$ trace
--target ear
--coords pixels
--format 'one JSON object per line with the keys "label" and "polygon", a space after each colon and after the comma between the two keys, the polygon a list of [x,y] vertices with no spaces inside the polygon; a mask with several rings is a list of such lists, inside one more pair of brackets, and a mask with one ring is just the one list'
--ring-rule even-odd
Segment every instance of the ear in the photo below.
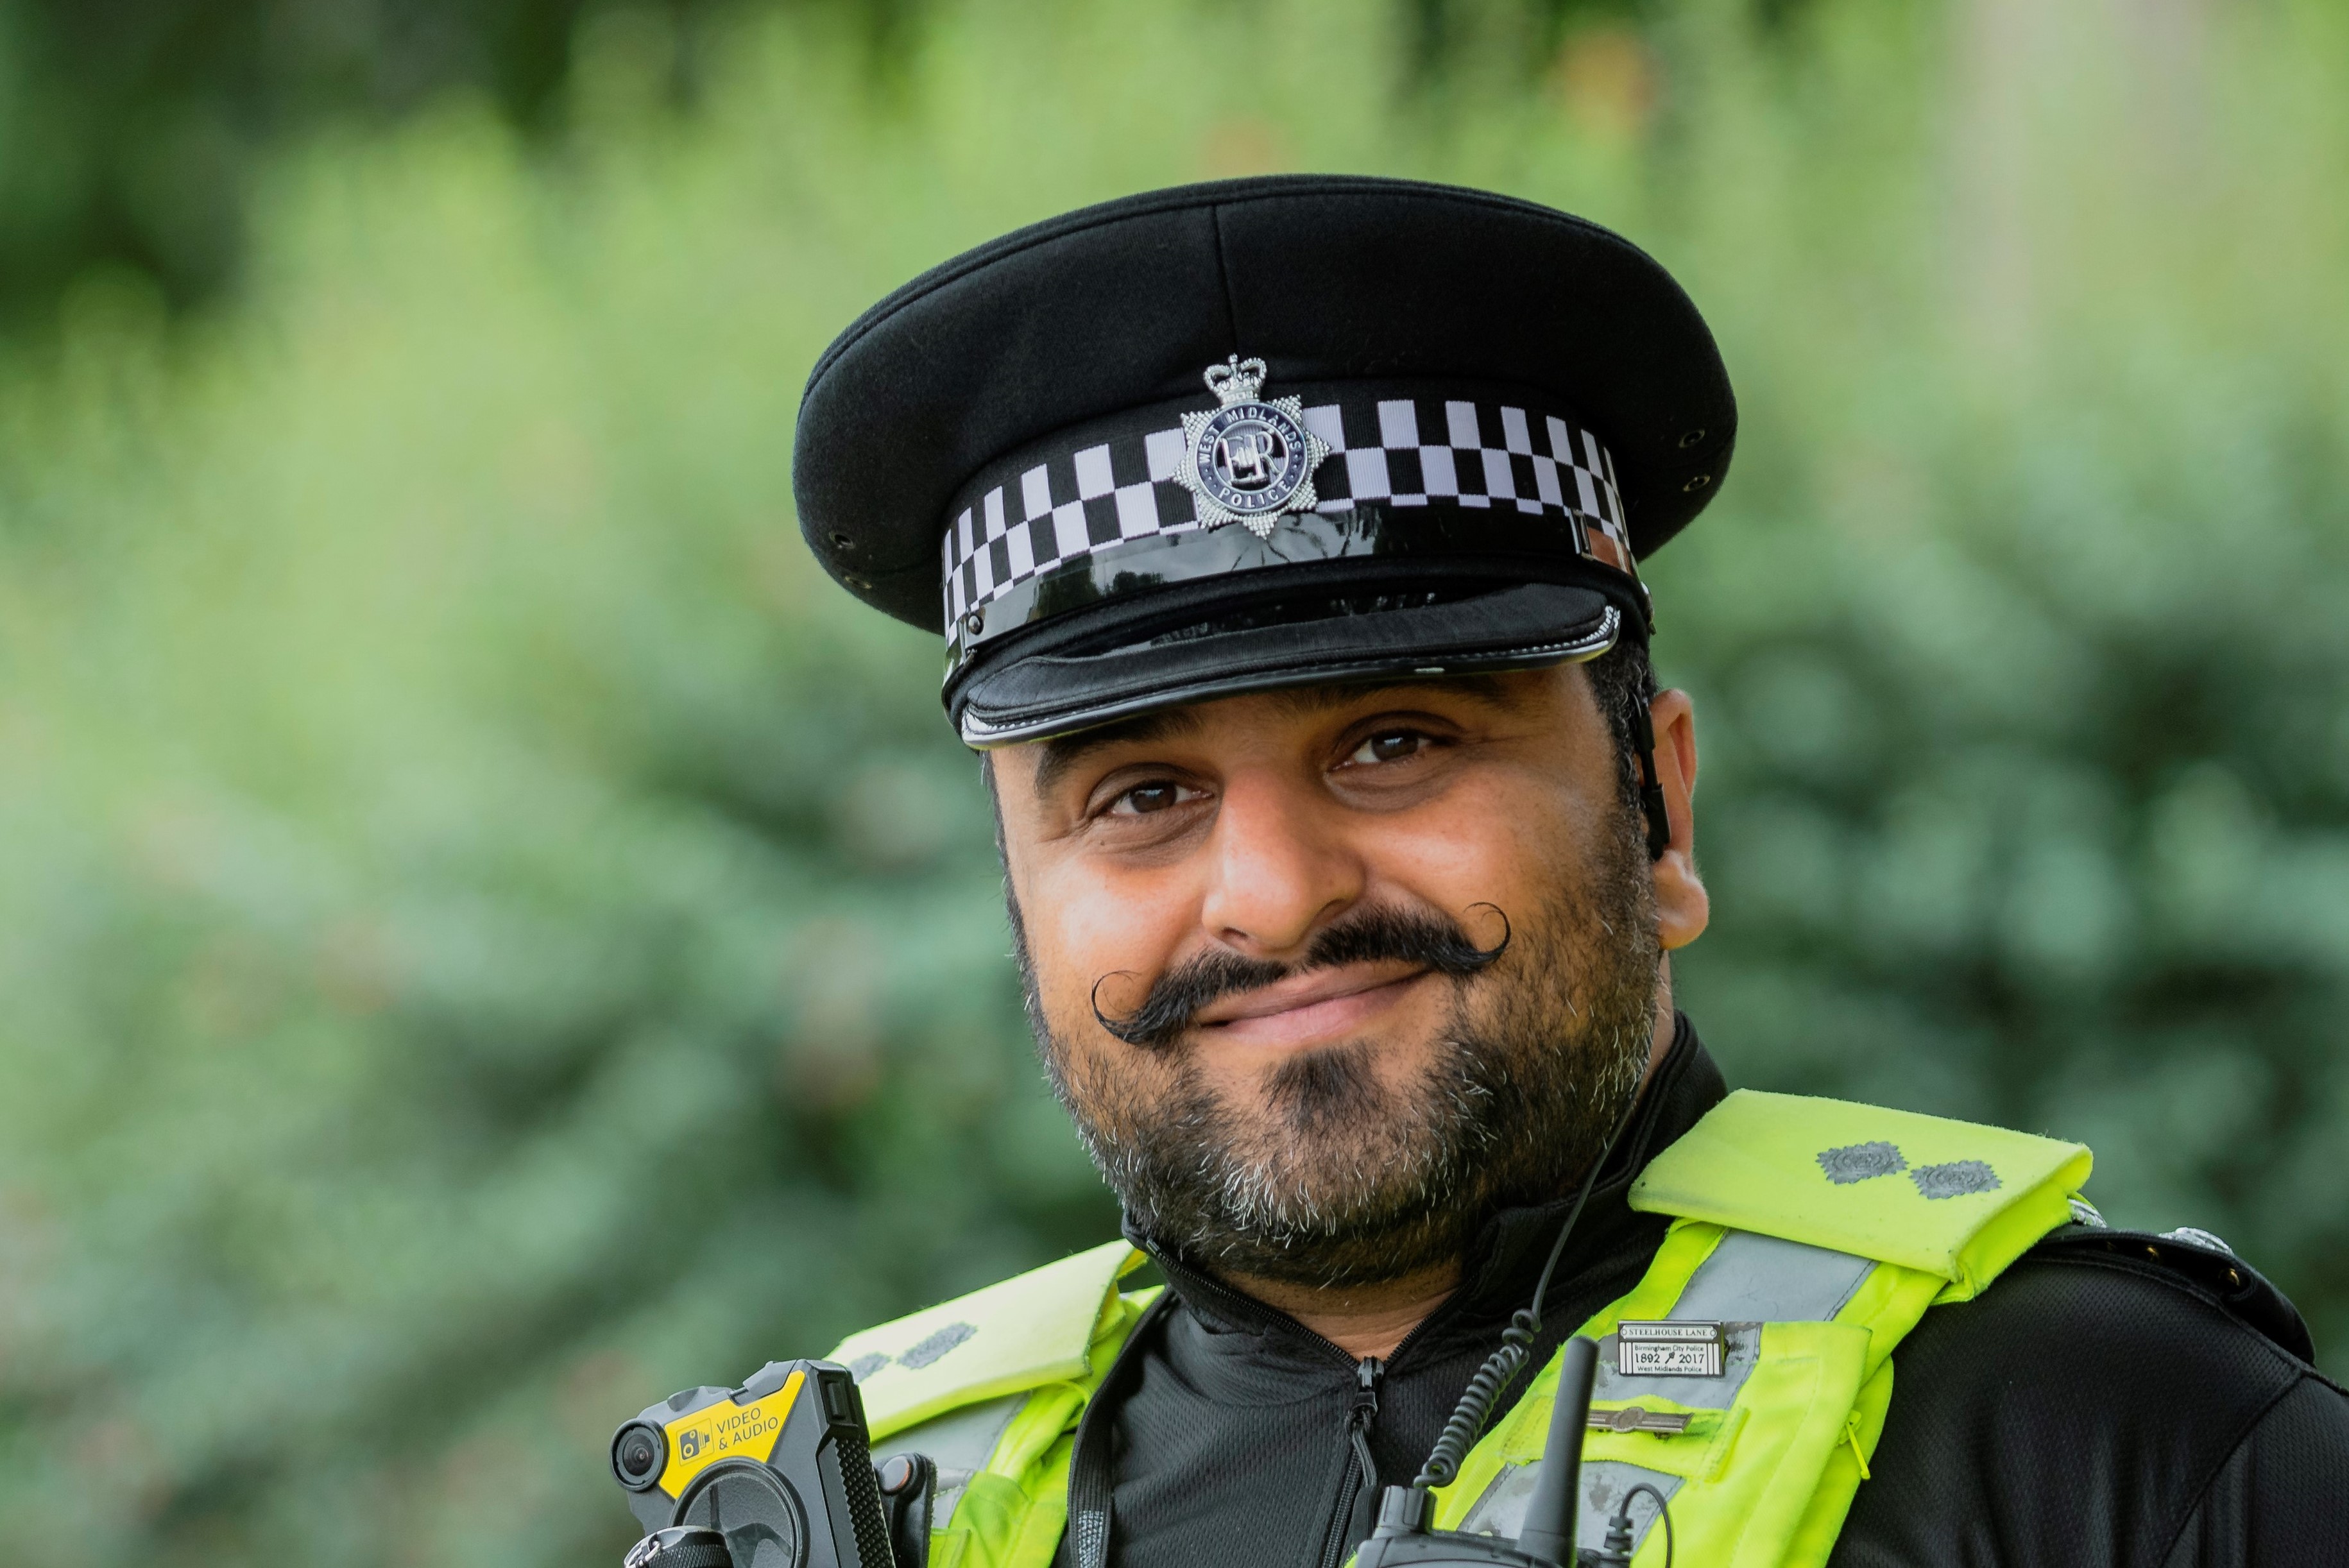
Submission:
{"label": "ear", "polygon": [[1671,826],[1670,842],[1651,867],[1661,944],[1668,952],[1685,946],[1701,935],[1709,922],[1709,899],[1697,870],[1694,852],[1692,799],[1698,764],[1692,699],[1684,690],[1667,689],[1652,698],[1650,712],[1656,739],[1655,762]]}

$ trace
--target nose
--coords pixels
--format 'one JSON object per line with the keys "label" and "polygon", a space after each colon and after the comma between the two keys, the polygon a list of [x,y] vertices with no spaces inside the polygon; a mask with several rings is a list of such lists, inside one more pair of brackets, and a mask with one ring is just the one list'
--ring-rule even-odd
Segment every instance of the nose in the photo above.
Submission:
{"label": "nose", "polygon": [[1248,956],[1283,962],[1299,959],[1316,933],[1363,897],[1367,871],[1337,819],[1343,809],[1307,781],[1267,769],[1226,777],[1208,846],[1209,881],[1201,906],[1201,921],[1211,939]]}

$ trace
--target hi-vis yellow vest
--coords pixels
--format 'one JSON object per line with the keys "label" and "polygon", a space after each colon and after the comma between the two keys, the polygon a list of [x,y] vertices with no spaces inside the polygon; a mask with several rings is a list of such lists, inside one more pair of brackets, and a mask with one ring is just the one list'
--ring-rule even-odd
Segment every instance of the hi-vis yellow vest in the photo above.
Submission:
{"label": "hi-vis yellow vest", "polygon": [[[1644,1480],[1669,1497],[1681,1563],[1769,1568],[1825,1563],[1873,1454],[1894,1388],[1893,1349],[1931,1305],[1971,1298],[2042,1235],[2070,1220],[2091,1163],[2085,1148],[2013,1132],[1838,1101],[1738,1091],[1653,1161],[1630,1190],[1630,1207],[1675,1218],[1649,1271],[1634,1288],[1580,1327],[1600,1343],[1600,1368],[1583,1452],[1582,1545],[1594,1545],[1624,1489]],[[1064,1530],[1072,1438],[1085,1404],[1154,1293],[1117,1287],[1143,1256],[1120,1241],[849,1338],[833,1355],[859,1377],[876,1453],[923,1451],[939,1466],[930,1568],[1045,1568]],[[1553,1360],[1437,1495],[1435,1526],[1515,1538],[1546,1439],[1557,1376]],[[1618,1370],[1617,1324],[1663,1320],[1723,1325],[1722,1371],[1713,1376],[1624,1375]],[[1661,1562],[1646,1496],[1636,1500],[1640,1565]]]}

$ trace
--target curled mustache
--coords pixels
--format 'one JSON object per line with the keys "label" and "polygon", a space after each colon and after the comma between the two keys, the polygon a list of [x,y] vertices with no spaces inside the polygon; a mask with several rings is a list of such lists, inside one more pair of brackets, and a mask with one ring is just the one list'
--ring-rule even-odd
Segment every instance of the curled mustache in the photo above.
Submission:
{"label": "curled mustache", "polygon": [[1376,908],[1330,925],[1313,940],[1301,962],[1287,965],[1217,950],[1166,970],[1154,981],[1140,1005],[1122,1018],[1103,1013],[1098,1000],[1101,986],[1123,970],[1101,976],[1092,987],[1092,1012],[1102,1028],[1125,1044],[1150,1050],[1168,1049],[1194,1025],[1197,1013],[1224,996],[1265,987],[1293,975],[1362,962],[1394,961],[1422,965],[1457,979],[1478,974],[1499,959],[1510,945],[1512,928],[1506,913],[1489,903],[1469,906],[1492,910],[1504,923],[1500,940],[1489,948],[1478,948],[1457,922],[1440,913]]}

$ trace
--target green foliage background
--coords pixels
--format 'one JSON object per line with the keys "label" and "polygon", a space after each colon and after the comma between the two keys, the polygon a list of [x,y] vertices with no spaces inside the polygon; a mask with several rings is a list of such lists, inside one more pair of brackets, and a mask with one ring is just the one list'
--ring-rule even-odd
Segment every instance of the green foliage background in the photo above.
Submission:
{"label": "green foliage background", "polygon": [[1653,562],[1663,673],[1697,693],[1705,755],[1699,815],[1717,923],[1678,968],[1684,1000],[1734,1078],[2054,1130],[2097,1147],[2096,1195],[2119,1222],[2218,1230],[2296,1295],[2339,1372],[2349,1326],[2349,23],[2313,0],[2111,7],[2078,0],[1375,8],[1331,0],[939,0],[898,31],[885,72],[859,18],[823,6],[697,21],[697,98],[680,111],[673,12],[593,10],[572,36],[557,129],[526,139],[487,98],[440,97],[409,121],[309,133],[261,163],[237,288],[187,315],[140,272],[86,271],[0,369],[0,1533],[25,1564],[610,1563],[632,1533],[602,1465],[614,1422],[675,1386],[719,1380],[1106,1235],[1114,1215],[1039,1082],[1018,1021],[982,791],[935,710],[936,647],[830,589],[799,546],[786,482],[796,390],[828,337],[884,290],[968,243],[1071,205],[1175,180],[1282,168],[1373,170],[1500,187],[1619,225],[1673,266],[1717,326],[1745,407],[1736,473],[1703,523]]}

